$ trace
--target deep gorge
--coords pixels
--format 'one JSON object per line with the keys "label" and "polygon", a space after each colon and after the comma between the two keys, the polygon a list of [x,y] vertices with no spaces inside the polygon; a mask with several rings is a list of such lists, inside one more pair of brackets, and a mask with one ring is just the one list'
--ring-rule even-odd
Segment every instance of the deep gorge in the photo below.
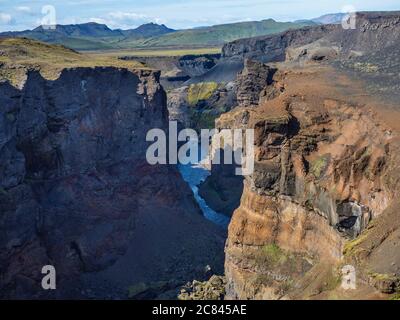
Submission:
{"label": "deep gorge", "polygon": [[[79,66],[63,68],[53,80],[40,70],[11,62],[0,66],[1,73],[17,72],[25,80],[17,85],[8,79],[0,83],[0,299],[177,299],[278,299],[387,299],[400,290],[400,225],[398,195],[400,191],[398,105],[392,103],[395,94],[378,80],[393,76],[396,66],[384,70],[379,53],[396,53],[400,37],[400,21],[398,14],[360,13],[356,30],[343,31],[339,25],[326,25],[290,30],[284,33],[234,41],[226,44],[219,55],[143,58],[143,63],[132,69],[118,65],[138,58],[122,56],[115,66]],[[235,176],[233,167],[221,165],[206,169],[198,165],[150,165],[146,159],[146,133],[155,127],[167,131],[169,120],[180,122],[178,128],[255,129],[254,173],[245,177]],[[58,276],[58,290],[49,293],[40,289],[42,265],[55,265]],[[342,268],[347,265],[357,270],[357,288],[349,291],[341,288]],[[26,54],[28,47],[38,45],[25,39],[11,51]],[[61,47],[56,47],[64,56],[81,55]],[[41,50],[55,47],[39,44]]]}

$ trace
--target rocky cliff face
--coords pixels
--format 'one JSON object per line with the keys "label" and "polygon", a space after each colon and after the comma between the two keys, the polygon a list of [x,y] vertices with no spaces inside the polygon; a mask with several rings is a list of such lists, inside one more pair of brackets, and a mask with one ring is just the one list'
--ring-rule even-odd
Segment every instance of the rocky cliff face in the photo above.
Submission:
{"label": "rocky cliff face", "polygon": [[[397,70],[394,62],[400,35],[399,13],[357,13],[356,29],[344,30],[341,25],[329,25],[290,30],[281,34],[235,41],[224,46],[221,61],[214,69],[222,69],[229,63],[243,64],[235,82],[238,107],[220,117],[216,123],[218,128],[253,128],[255,132],[255,173],[246,178],[240,205],[233,214],[226,246],[225,274],[227,279],[227,298],[233,299],[366,298],[382,298],[381,293],[392,293],[398,286],[400,275],[400,257],[394,248],[398,248],[395,238],[399,233],[400,223],[394,200],[399,191],[396,154],[398,144],[392,119],[399,115],[395,110],[399,100],[394,89],[398,87],[397,77],[391,70]],[[340,289],[341,268],[346,262],[357,268],[357,290],[346,292]],[[224,177],[216,170],[202,187],[206,199],[212,181],[224,182]],[[388,107],[383,101],[388,99],[397,103]],[[380,101],[373,98],[375,93],[379,94]],[[262,62],[272,62],[268,67]],[[360,78],[368,82],[359,82]]]}
{"label": "rocky cliff face", "polygon": [[[277,69],[257,61],[245,59],[243,70],[238,74],[234,83],[231,95],[235,95],[234,104],[235,107],[255,108],[264,101],[270,100],[278,96],[284,92],[284,87],[280,80],[282,76]],[[212,165],[211,174],[199,188],[200,195],[205,199],[209,207],[216,211],[229,216],[233,214],[234,210],[238,208],[243,190],[243,177],[235,175],[235,165],[229,165],[221,164],[219,165]],[[244,121],[248,121],[246,112],[243,116]]]}
{"label": "rocky cliff face", "polygon": [[213,82],[201,82],[184,86],[168,91],[168,109],[171,120],[177,121],[184,128],[192,128],[197,130],[213,128],[215,120],[219,115],[230,110],[236,103],[235,84],[231,82],[226,84]]}
{"label": "rocky cliff face", "polygon": [[183,84],[191,79],[202,75],[214,67],[220,58],[220,54],[206,54],[202,55],[189,55],[165,57],[148,57],[126,56],[120,57],[121,60],[132,61],[139,61],[151,68],[157,70],[161,70],[161,82],[164,88],[168,90],[182,86]]}
{"label": "rocky cliff face", "polygon": [[236,79],[237,95],[237,100],[238,106],[242,106],[249,107],[258,105],[260,99],[261,91],[273,83],[273,76],[277,70],[265,64],[255,61],[248,59],[244,60],[244,66],[243,70],[239,73]]}
{"label": "rocky cliff face", "polygon": [[302,47],[298,55],[306,55],[309,46],[314,47],[317,41],[319,48],[323,47],[337,50],[342,54],[346,56],[369,54],[373,52],[393,45],[398,42],[400,35],[400,14],[396,12],[357,13],[356,20],[355,29],[345,29],[340,25],[327,25],[290,30],[280,34],[239,40],[226,44],[222,51],[222,59],[231,60],[248,58],[265,62],[270,62],[285,61],[288,49],[298,47]]}
{"label": "rocky cliff face", "polygon": [[[0,238],[1,298],[64,297],[124,297],[130,284],[163,280],[183,281],[191,279],[193,272],[201,274],[202,267],[208,264],[217,269],[221,264],[222,257],[218,253],[223,243],[219,230],[203,219],[189,189],[173,166],[149,166],[145,158],[147,144],[145,137],[148,130],[154,128],[167,128],[168,115],[165,92],[160,85],[158,72],[139,70],[134,72],[123,69],[98,67],[65,69],[56,81],[45,80],[38,72],[29,72],[23,89],[16,89],[6,82],[0,84]],[[49,264],[55,266],[57,273],[57,290],[48,293],[41,289],[41,267]],[[204,256],[199,253],[203,250],[210,252]]]}
{"label": "rocky cliff face", "polygon": [[227,297],[237,299],[271,299],[308,297],[316,292],[296,291],[306,282],[308,287],[315,285],[317,294],[332,289],[323,287],[325,282],[330,283],[331,273],[324,275],[321,269],[329,270],[343,261],[343,251],[346,241],[356,238],[366,229],[372,219],[382,214],[393,198],[392,190],[386,183],[387,172],[391,157],[390,150],[391,132],[381,127],[368,112],[354,101],[346,100],[346,93],[341,93],[325,78],[331,69],[311,71],[286,71],[280,73],[280,81],[285,90],[279,97],[263,100],[258,107],[241,107],[221,116],[217,121],[218,128],[255,128],[255,172],[245,179],[240,207],[235,211],[230,225],[226,249],[225,274],[227,278]]}
{"label": "rocky cliff face", "polygon": [[291,46],[298,46],[307,44],[316,41],[334,30],[336,30],[340,27],[333,25],[323,25],[325,26],[311,27],[307,27],[299,29],[291,30],[278,34],[260,37],[236,40],[225,45],[222,50],[222,59],[244,59],[246,58],[263,62],[270,62],[285,61],[286,49]]}

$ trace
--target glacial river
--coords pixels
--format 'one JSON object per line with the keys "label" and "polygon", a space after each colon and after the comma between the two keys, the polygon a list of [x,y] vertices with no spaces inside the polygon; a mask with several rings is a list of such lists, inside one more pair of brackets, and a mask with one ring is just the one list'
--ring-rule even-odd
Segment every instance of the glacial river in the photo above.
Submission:
{"label": "glacial river", "polygon": [[206,202],[199,194],[199,190],[198,185],[202,182],[210,175],[210,171],[206,169],[206,168],[199,164],[195,164],[181,165],[181,163],[178,167],[181,174],[183,178],[190,186],[193,192],[194,196],[200,207],[202,211],[205,218],[222,227],[227,228],[230,221],[230,218],[224,215],[213,210],[208,206]]}

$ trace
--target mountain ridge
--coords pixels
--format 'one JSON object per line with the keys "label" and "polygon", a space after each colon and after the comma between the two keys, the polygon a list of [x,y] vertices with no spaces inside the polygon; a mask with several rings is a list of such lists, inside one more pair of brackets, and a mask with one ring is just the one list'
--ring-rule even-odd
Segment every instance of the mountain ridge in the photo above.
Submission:
{"label": "mountain ridge", "polygon": [[106,25],[93,22],[71,25],[56,25],[56,29],[50,29],[40,26],[32,30],[8,32],[0,33],[0,37],[23,37],[46,42],[53,44],[60,44],[76,50],[96,50],[141,48],[175,46],[203,46],[207,47],[212,46],[221,46],[226,43],[237,39],[271,34],[301,27],[316,24],[310,21],[298,22],[278,22],[272,19],[266,19],[259,21],[241,22],[217,25],[191,29],[176,30],[154,23],[149,23],[142,25],[135,29],[122,30],[120,29],[111,29]]}

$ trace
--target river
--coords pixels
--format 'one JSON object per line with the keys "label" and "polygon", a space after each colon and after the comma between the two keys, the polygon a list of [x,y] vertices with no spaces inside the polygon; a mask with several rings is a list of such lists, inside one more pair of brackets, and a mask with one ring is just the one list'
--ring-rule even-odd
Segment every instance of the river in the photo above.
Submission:
{"label": "river", "polygon": [[192,190],[195,198],[201,209],[205,218],[211,221],[221,227],[227,228],[230,221],[229,217],[223,214],[217,212],[213,210],[208,206],[206,202],[199,194],[199,190],[198,186],[210,175],[210,171],[204,167],[200,164],[192,164],[184,165],[180,164],[178,167],[181,174],[184,180],[188,183]]}

